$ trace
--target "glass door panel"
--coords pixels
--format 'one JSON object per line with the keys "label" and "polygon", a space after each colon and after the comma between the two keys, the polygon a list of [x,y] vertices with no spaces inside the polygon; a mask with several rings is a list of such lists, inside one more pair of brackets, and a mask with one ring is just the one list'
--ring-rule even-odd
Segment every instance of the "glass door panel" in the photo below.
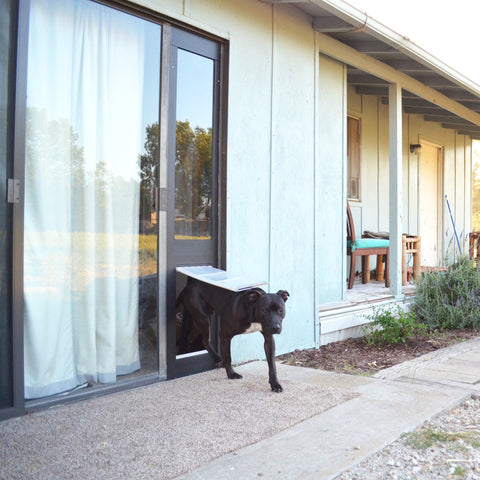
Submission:
{"label": "glass door panel", "polygon": [[212,130],[214,61],[191,52],[179,49],[177,59],[177,85],[176,130],[175,183],[175,240],[211,240],[212,234],[213,167],[212,162]]}
{"label": "glass door panel", "polygon": [[29,399],[48,396],[80,387],[116,382],[127,377],[158,371],[157,266],[158,233],[156,213],[151,204],[158,177],[158,126],[161,26],[87,0],[31,0],[27,87],[24,260],[25,331],[25,397]]}

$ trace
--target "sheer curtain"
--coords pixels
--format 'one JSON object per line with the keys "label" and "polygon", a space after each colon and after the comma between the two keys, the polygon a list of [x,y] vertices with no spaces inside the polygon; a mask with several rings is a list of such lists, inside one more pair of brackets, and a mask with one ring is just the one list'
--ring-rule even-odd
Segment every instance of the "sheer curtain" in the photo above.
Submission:
{"label": "sheer curtain", "polygon": [[147,43],[153,40],[159,42],[158,26],[87,0],[31,0],[28,70],[26,159],[24,269],[25,307],[25,398],[36,398],[63,392],[88,382],[115,382],[118,375],[131,373],[140,367],[138,337],[138,239],[140,183],[137,160],[142,150],[143,114]]}

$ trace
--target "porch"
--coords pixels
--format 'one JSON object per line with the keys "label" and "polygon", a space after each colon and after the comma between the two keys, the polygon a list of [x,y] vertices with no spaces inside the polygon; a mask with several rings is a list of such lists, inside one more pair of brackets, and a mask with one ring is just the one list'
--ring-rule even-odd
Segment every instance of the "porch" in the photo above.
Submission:
{"label": "porch", "polygon": [[340,301],[331,302],[320,305],[316,331],[317,347],[337,341],[349,338],[363,336],[363,329],[369,322],[368,316],[372,314],[374,308],[393,306],[399,304],[404,310],[408,311],[416,293],[416,289],[414,283],[408,283],[402,287],[402,295],[397,297],[391,293],[390,289],[385,287],[384,281],[370,280],[370,283],[363,284],[360,279],[356,279],[353,288],[346,290],[345,298]]}

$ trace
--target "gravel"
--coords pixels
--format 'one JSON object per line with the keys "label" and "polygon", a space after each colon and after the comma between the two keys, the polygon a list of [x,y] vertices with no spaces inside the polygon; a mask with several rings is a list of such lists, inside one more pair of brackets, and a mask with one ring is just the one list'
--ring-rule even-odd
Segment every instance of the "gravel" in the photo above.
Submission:
{"label": "gravel", "polygon": [[480,480],[480,398],[473,398],[448,412],[434,418],[412,432],[404,434],[400,439],[371,456],[365,459],[351,469],[336,477],[335,480],[378,480],[382,479],[401,480],[463,479],[474,480]]}
{"label": "gravel", "polygon": [[106,480],[167,480],[199,467],[218,457],[268,437],[350,399],[357,395],[325,386],[282,380],[284,391],[281,395],[271,392],[265,366],[265,375],[247,375],[241,380],[229,381],[222,368],[104,397],[52,408],[0,422],[0,480],[67,480],[71,479]]}

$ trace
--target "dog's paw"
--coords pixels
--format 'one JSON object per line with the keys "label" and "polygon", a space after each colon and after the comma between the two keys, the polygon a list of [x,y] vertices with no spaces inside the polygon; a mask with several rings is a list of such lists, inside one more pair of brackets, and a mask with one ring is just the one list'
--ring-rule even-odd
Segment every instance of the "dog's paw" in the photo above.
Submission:
{"label": "dog's paw", "polygon": [[274,383],[276,384],[271,384],[271,387],[272,391],[279,393],[283,391],[283,390],[282,386],[278,383]]}
{"label": "dog's paw", "polygon": [[233,372],[228,375],[229,380],[230,379],[242,379],[243,377],[243,376],[235,372]]}

